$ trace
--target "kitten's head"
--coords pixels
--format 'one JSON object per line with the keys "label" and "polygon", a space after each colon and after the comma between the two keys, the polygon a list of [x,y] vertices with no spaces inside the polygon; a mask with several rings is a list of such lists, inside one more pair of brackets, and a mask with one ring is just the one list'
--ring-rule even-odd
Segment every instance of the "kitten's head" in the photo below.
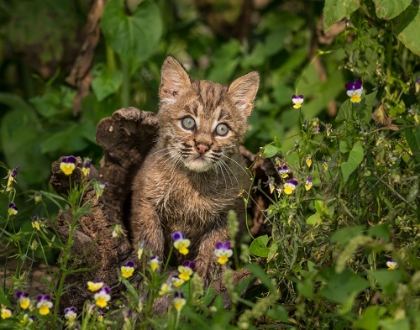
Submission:
{"label": "kitten's head", "polygon": [[218,162],[225,161],[235,153],[247,127],[247,120],[253,109],[253,102],[259,86],[259,76],[257,72],[251,72],[235,80],[228,86],[224,86],[217,83],[201,80],[193,80],[178,61],[170,56],[164,61],[161,72],[159,123],[160,127],[159,140],[160,144],[168,149],[171,159],[182,162],[189,170],[197,172],[204,172],[216,166]]}

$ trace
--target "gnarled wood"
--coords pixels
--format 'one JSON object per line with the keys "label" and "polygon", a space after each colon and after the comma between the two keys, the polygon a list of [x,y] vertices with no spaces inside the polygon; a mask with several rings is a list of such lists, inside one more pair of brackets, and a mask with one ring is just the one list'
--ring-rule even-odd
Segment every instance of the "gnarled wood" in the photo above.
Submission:
{"label": "gnarled wood", "polygon": [[[97,127],[96,137],[98,144],[104,148],[104,154],[99,168],[91,167],[90,179],[95,179],[108,185],[103,194],[98,200],[92,186],[87,190],[84,197],[84,201],[91,201],[91,211],[80,218],[74,236],[71,265],[74,268],[92,268],[92,270],[73,274],[67,277],[66,282],[70,287],[65,293],[61,300],[63,306],[76,306],[80,308],[86,299],[90,299],[92,294],[86,291],[86,281],[101,280],[111,287],[118,287],[118,270],[137,247],[132,247],[128,235],[118,238],[112,238],[113,227],[118,224],[126,228],[126,223],[130,210],[131,182],[137,170],[142,164],[149,151],[153,145],[158,131],[158,121],[155,114],[130,107],[115,111],[113,115],[100,121]],[[62,158],[53,163],[50,182],[56,191],[61,194],[67,194],[70,186],[69,182],[79,184],[85,180],[81,173],[82,161],[78,156],[75,170],[70,178],[62,173],[59,167]],[[241,154],[246,158],[251,171],[257,176],[255,182],[263,182],[267,181],[267,175],[276,176],[277,172],[271,162],[254,155],[242,147]],[[254,190],[252,199],[257,200],[258,204],[250,203],[254,220],[253,235],[262,229],[263,219],[261,211],[268,206],[269,201]],[[61,239],[66,242],[68,238],[71,215],[69,211],[60,211],[54,226]],[[244,276],[245,272],[241,271],[237,273],[238,280]],[[133,276],[132,281],[138,281],[141,277]],[[118,296],[120,290],[114,290],[113,295]],[[222,284],[219,284],[218,291],[223,292]]]}

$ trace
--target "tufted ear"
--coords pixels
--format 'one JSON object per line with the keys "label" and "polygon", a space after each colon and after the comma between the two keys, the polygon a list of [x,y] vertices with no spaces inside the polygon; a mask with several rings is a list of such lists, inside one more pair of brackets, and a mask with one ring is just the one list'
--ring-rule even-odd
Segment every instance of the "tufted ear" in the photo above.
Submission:
{"label": "tufted ear", "polygon": [[179,97],[183,93],[188,90],[191,85],[191,81],[188,74],[181,64],[172,56],[168,56],[165,60],[162,66],[161,71],[161,82],[159,91],[159,95],[161,102],[174,103]]}
{"label": "tufted ear", "polygon": [[238,78],[230,84],[228,89],[228,93],[238,110],[243,111],[248,118],[250,116],[253,109],[253,103],[257,92],[259,87],[259,74],[255,71],[251,72]]}

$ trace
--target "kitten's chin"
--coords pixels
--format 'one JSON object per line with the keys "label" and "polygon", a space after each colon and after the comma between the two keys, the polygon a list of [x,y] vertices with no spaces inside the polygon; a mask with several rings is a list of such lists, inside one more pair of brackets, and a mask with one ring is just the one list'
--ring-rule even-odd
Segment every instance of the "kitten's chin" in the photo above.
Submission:
{"label": "kitten's chin", "polygon": [[210,163],[203,159],[199,158],[197,159],[184,161],[184,165],[190,170],[199,173],[208,171],[211,167],[212,169],[212,163]]}

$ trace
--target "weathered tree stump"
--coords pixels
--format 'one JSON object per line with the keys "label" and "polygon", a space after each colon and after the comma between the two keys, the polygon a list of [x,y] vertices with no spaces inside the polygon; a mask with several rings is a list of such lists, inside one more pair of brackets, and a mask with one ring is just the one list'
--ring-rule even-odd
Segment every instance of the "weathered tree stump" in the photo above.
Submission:
{"label": "weathered tree stump", "polygon": [[[99,145],[104,148],[104,155],[98,168],[91,166],[90,178],[108,184],[101,197],[97,199],[93,187],[87,190],[84,197],[84,201],[91,201],[91,212],[83,216],[78,220],[78,226],[74,234],[74,241],[71,264],[72,268],[89,268],[89,271],[74,273],[66,278],[66,284],[69,288],[60,300],[63,307],[74,306],[81,308],[86,299],[91,299],[92,295],[86,289],[87,281],[102,280],[113,289],[113,297],[119,296],[120,292],[117,269],[126,261],[138,246],[131,246],[129,235],[117,238],[111,237],[114,226],[118,224],[127,229],[127,221],[130,210],[131,182],[137,170],[144,160],[154,143],[158,132],[158,120],[154,113],[143,111],[131,107],[115,111],[112,116],[101,120],[97,127],[96,139]],[[78,156],[75,170],[70,178],[62,173],[59,166],[62,158],[52,164],[52,174],[50,182],[56,191],[60,194],[67,194],[70,187],[70,182],[78,184],[85,180],[81,173],[82,161]],[[256,177],[255,183],[265,182],[268,176],[279,177],[271,161],[256,156],[245,149],[241,148],[242,155],[246,158],[251,171]],[[269,204],[269,200],[255,188],[252,193],[252,200],[257,202],[250,205],[254,223],[252,232],[255,236],[263,226],[264,218],[262,212]],[[69,223],[71,216],[70,211],[60,211],[54,226],[62,241],[67,242],[69,233]],[[225,291],[221,282],[214,282],[216,291],[221,292]],[[237,273],[238,280],[251,275],[243,271]],[[138,281],[140,277],[133,277],[133,281]]]}

